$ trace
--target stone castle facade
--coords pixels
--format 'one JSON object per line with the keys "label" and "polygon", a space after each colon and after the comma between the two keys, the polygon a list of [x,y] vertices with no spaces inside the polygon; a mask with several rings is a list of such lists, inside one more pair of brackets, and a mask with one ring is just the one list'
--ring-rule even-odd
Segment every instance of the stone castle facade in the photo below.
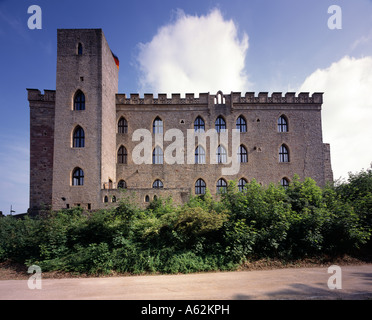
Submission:
{"label": "stone castle facade", "polygon": [[285,93],[237,93],[223,94],[220,90],[217,94],[202,93],[197,97],[193,94],[186,94],[184,98],[177,94],[160,94],[156,97],[146,93],[143,98],[136,94],[127,95],[118,93],[118,64],[109,47],[101,29],[58,29],[56,90],[44,90],[43,95],[38,89],[27,89],[30,108],[30,212],[36,212],[46,208],[59,209],[80,206],[88,210],[94,210],[113,205],[121,198],[123,189],[132,194],[140,205],[146,206],[155,197],[172,197],[175,203],[186,202],[190,195],[203,194],[208,188],[213,196],[223,191],[229,180],[236,180],[241,190],[248,181],[255,180],[264,185],[274,182],[286,186],[297,173],[301,178],[312,177],[320,186],[333,179],[330,158],[330,145],[323,143],[321,121],[322,93]]}

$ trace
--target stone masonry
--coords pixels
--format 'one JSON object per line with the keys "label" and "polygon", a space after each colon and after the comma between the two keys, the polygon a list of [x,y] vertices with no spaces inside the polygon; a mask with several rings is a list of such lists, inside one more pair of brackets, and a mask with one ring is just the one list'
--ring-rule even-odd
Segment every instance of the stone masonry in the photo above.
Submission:
{"label": "stone masonry", "polygon": [[[140,206],[145,206],[155,197],[172,197],[175,203],[182,203],[195,193],[197,180],[202,179],[213,196],[217,196],[217,184],[220,179],[250,181],[254,178],[263,185],[285,181],[290,182],[297,173],[301,179],[312,177],[320,186],[333,179],[330,158],[330,146],[322,141],[321,109],[323,100],[323,93],[285,93],[274,93],[270,95],[266,92],[242,94],[238,92],[209,94],[201,92],[197,98],[194,94],[173,94],[169,97],[165,94],[146,94],[142,97],[138,94],[118,94],[118,68],[101,29],[58,29],[57,74],[56,91],[45,90],[44,95],[35,89],[28,89],[28,98],[30,106],[30,212],[36,212],[47,208],[58,209],[81,206],[88,210],[94,210],[114,205],[123,195],[123,188]],[[225,145],[228,157],[236,157],[237,150],[233,150],[232,129],[236,129],[236,124],[239,117],[246,122],[246,132],[239,132],[240,144],[247,152],[247,161],[241,162],[239,171],[231,175],[222,176],[222,169],[231,167],[231,163],[213,164],[216,152],[208,139],[202,146],[205,150],[205,164],[194,164],[189,161],[194,155],[194,150],[200,143],[192,143],[192,151],[188,150],[187,139],[189,133],[194,131],[194,122],[199,116],[204,123],[204,130],[215,129],[216,118],[220,117],[226,124],[228,139]],[[145,129],[151,136],[151,146],[149,164],[136,164],[131,154],[142,141],[134,141],[134,133]],[[169,149],[174,152],[182,152],[181,163],[170,164],[165,161],[161,164],[153,164],[151,155],[156,146],[161,147],[164,155]],[[74,147],[75,129],[82,127],[84,134],[84,147]],[[85,96],[85,110],[74,109],[74,99],[80,90]],[[176,139],[168,134],[172,128],[184,139],[180,148],[175,151],[172,146]],[[81,169],[84,175],[83,184],[76,185],[74,176],[77,169]],[[152,134],[155,119],[161,120],[162,134]],[[279,150],[284,145],[288,152],[288,161],[280,161]],[[286,119],[286,130],[282,133],[278,128],[278,118]],[[120,154],[121,146],[126,148],[125,162]],[[155,180],[161,180],[162,188],[154,188]],[[126,129],[120,128],[120,119],[125,119]]]}

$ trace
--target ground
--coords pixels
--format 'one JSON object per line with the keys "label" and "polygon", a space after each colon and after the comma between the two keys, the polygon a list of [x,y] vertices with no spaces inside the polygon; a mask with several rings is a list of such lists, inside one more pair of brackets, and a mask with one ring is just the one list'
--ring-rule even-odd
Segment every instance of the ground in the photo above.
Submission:
{"label": "ground", "polygon": [[[286,262],[276,259],[262,259],[244,263],[238,270],[241,271],[266,270],[288,268],[300,268],[323,267],[332,265],[332,264],[341,266],[352,265],[360,265],[372,262],[371,258],[365,259],[354,258],[346,255],[342,257],[334,258],[325,256],[317,258],[313,258],[303,259]],[[27,272],[27,268],[24,264],[7,261],[0,263],[0,280],[16,280],[27,279],[31,276]],[[43,279],[77,278],[97,277],[98,275],[77,274],[64,272],[43,272]],[[130,276],[130,274],[120,274],[113,272],[108,275],[99,275],[101,277],[124,276]]]}
{"label": "ground", "polygon": [[[361,264],[359,265],[347,265],[341,266],[341,276],[339,280],[340,288],[332,290],[329,286],[329,281],[333,274],[329,272],[328,267],[296,268],[287,268],[266,270],[200,273],[169,275],[155,275],[90,278],[82,278],[42,279],[41,289],[30,289],[26,280],[0,280],[0,300],[92,300],[181,300],[320,300],[372,300],[372,264]],[[146,301],[146,306],[150,303]]]}

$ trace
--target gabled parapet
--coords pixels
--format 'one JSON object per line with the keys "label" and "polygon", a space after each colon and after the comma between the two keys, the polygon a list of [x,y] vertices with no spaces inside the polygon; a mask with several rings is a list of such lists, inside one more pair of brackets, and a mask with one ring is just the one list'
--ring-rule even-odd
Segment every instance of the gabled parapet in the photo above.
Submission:
{"label": "gabled parapet", "polygon": [[216,95],[212,95],[209,93],[200,93],[198,98],[195,97],[194,93],[186,93],[184,98],[181,98],[181,94],[177,93],[172,93],[170,98],[165,94],[159,94],[155,99],[153,94],[145,94],[142,99],[138,93],[132,93],[128,98],[126,94],[116,94],[116,104],[127,105],[179,105],[181,104],[190,105],[221,104],[215,101],[223,100],[223,104],[295,104],[323,104],[323,93],[314,93],[310,96],[309,92],[302,92],[297,95],[293,92],[288,92],[283,95],[282,92],[273,92],[270,97],[269,92],[260,92],[256,96],[254,92],[248,92],[243,95],[239,92],[231,92],[231,94],[223,94],[219,91]]}

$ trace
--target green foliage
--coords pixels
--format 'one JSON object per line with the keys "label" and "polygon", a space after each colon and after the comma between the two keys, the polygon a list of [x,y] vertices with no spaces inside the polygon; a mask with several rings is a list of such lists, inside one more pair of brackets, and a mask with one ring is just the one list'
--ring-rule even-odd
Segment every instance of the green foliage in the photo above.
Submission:
{"label": "green foliage", "polygon": [[235,181],[230,181],[226,193],[221,194],[220,201],[214,200],[209,191],[202,197],[191,197],[187,203],[181,206],[174,205],[171,198],[153,200],[145,210],[138,208],[128,196],[124,195],[117,208],[85,213],[79,208],[54,212],[42,217],[18,219],[10,216],[0,218],[0,261],[10,259],[30,265],[37,264],[45,271],[56,270],[93,274],[107,274],[113,271],[137,274],[146,273],[183,273],[214,270],[232,270],[248,259],[267,257],[287,259],[327,254],[336,255],[359,252],[370,240],[372,221],[372,171],[368,171],[350,176],[349,181],[335,186],[329,185],[321,189],[310,177],[301,182],[296,176],[288,188],[273,184],[263,187],[254,180],[247,184],[241,193],[238,189]]}

